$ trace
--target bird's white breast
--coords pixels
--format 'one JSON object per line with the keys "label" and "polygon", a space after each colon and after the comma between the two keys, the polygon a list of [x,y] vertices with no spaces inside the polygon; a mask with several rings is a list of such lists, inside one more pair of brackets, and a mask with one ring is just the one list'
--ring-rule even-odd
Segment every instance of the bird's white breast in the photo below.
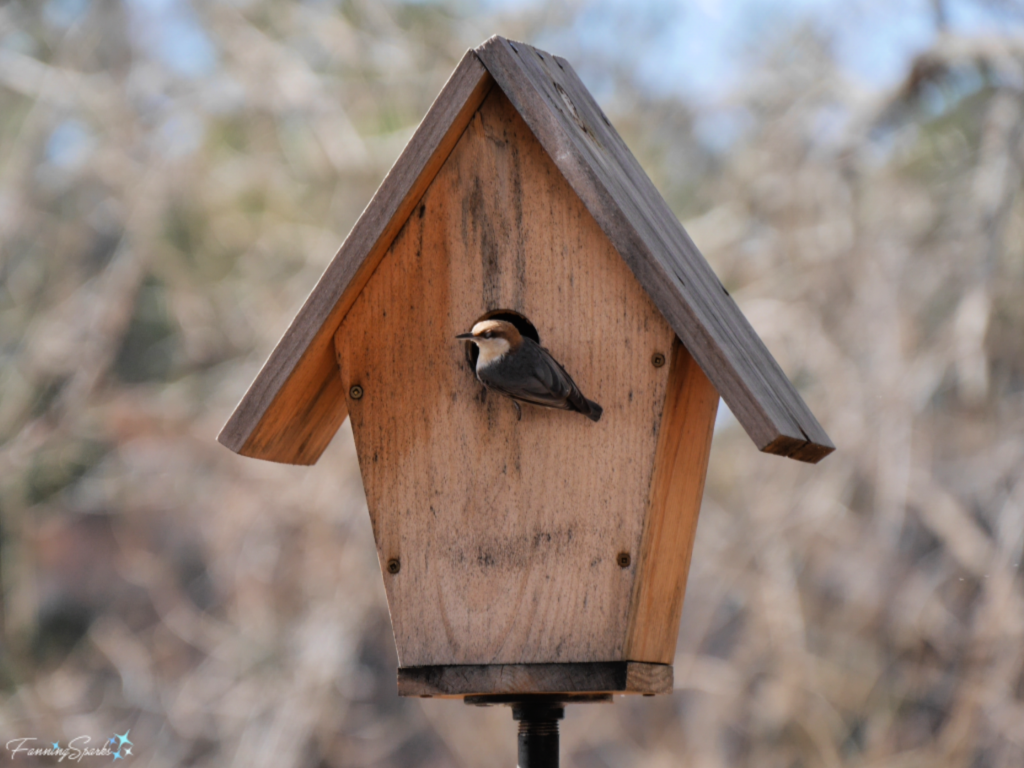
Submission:
{"label": "bird's white breast", "polygon": [[505,355],[510,349],[510,345],[507,339],[501,338],[494,338],[492,339],[481,339],[477,342],[479,349],[479,355],[476,366],[477,370],[487,367]]}

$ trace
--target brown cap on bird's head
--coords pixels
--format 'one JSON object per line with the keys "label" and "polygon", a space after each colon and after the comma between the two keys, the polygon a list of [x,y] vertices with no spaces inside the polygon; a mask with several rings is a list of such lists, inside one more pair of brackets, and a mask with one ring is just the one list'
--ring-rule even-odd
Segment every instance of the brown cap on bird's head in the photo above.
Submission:
{"label": "brown cap on bird's head", "polygon": [[493,339],[504,339],[512,350],[518,349],[522,342],[522,336],[517,328],[510,322],[497,319],[488,319],[477,322],[472,328],[470,332],[457,335],[456,338],[476,342]]}

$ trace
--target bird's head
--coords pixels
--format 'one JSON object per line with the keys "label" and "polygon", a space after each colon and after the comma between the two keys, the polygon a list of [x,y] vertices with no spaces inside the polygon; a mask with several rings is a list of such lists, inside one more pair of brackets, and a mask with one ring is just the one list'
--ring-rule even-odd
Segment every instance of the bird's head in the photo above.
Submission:
{"label": "bird's head", "polygon": [[474,343],[479,349],[478,368],[485,367],[509,352],[519,348],[522,343],[522,336],[516,327],[507,321],[494,319],[478,321],[468,333],[459,334],[456,338]]}

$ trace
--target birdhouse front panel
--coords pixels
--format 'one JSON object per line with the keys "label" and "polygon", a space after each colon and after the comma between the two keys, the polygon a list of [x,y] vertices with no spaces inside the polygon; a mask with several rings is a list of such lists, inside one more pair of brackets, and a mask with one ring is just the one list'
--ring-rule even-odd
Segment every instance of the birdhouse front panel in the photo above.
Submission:
{"label": "birdhouse front panel", "polygon": [[[337,330],[336,349],[382,569],[401,666],[611,661],[626,659],[642,548],[670,376],[685,349],[674,350],[675,333],[501,90],[493,87]],[[523,405],[520,421],[511,400],[484,389],[468,366],[463,343],[454,339],[484,313],[509,309],[531,320],[543,344],[604,413],[597,424],[576,413]],[[673,562],[689,557],[689,542],[684,552],[668,553]],[[703,458],[711,432],[704,424]]]}
{"label": "birdhouse front panel", "polygon": [[[671,691],[673,658],[719,394],[760,450],[815,464],[835,447],[567,61],[527,45],[496,36],[468,51],[217,438],[239,454],[288,463],[315,463],[346,414],[350,414],[397,643],[401,695],[663,693]],[[551,355],[523,342],[533,362],[510,354],[476,379],[457,336],[472,330],[470,349],[497,352],[477,321],[496,313],[548,347]],[[580,413],[524,406],[521,420],[505,393],[532,394],[523,370],[551,373],[546,393]],[[492,336],[519,339],[511,327],[497,325]],[[560,361],[583,394],[570,387],[555,361]]]}

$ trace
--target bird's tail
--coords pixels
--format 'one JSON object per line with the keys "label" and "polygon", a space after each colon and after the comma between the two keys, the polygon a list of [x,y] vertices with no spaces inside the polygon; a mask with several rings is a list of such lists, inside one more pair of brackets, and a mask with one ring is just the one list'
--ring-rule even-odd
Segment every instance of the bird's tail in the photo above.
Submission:
{"label": "bird's tail", "polygon": [[590,419],[595,422],[599,421],[603,412],[603,408],[597,403],[586,398],[570,380],[571,388],[563,407],[581,413]]}

